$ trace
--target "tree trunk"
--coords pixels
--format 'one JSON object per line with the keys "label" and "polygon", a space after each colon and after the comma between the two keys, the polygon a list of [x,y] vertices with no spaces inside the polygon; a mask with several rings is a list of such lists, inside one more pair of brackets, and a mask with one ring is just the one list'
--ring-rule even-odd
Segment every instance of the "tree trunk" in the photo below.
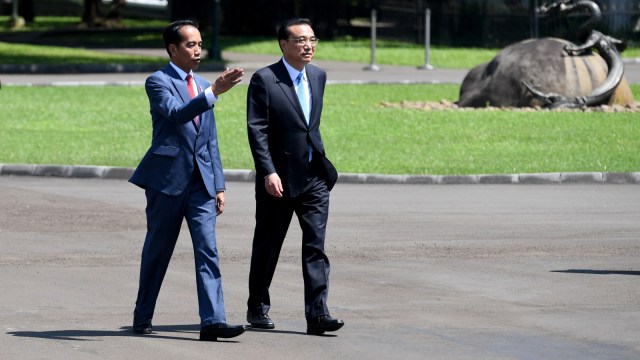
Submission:
{"label": "tree trunk", "polygon": [[101,21],[100,17],[99,6],[100,0],[84,0],[84,6],[82,18],[82,22],[86,24],[87,26],[92,27],[98,25]]}
{"label": "tree trunk", "polygon": [[27,23],[32,23],[34,20],[35,16],[34,9],[33,0],[20,0],[18,6],[18,13],[24,18]]}
{"label": "tree trunk", "polygon": [[172,21],[183,19],[193,19],[197,20],[201,27],[205,26],[210,24],[211,20],[212,6],[212,0],[169,0],[170,17]]}

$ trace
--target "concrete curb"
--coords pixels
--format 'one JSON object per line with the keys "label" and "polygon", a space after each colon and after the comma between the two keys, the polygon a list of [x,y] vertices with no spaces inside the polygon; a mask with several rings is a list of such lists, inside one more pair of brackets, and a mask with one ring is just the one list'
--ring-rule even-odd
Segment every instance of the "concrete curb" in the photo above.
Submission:
{"label": "concrete curb", "polygon": [[[338,183],[363,184],[412,184],[435,185],[482,184],[618,184],[640,184],[640,172],[620,173],[586,172],[588,173],[559,173],[484,175],[395,175],[373,174],[339,173]],[[68,165],[5,164],[0,164],[0,175],[11,176],[31,176],[79,178],[113,179],[126,180],[133,174],[134,168],[102,166]],[[250,170],[229,169],[224,171],[226,181],[249,182],[255,181],[255,172]]]}

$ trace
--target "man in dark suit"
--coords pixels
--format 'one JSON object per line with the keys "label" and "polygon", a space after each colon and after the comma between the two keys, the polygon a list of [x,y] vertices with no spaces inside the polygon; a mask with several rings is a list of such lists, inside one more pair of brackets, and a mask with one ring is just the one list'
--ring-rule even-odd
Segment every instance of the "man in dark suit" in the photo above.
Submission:
{"label": "man in dark suit", "polygon": [[248,92],[247,107],[248,136],[256,170],[256,220],[251,261],[247,321],[255,328],[274,329],[274,324],[268,314],[270,307],[269,289],[277,263],[280,251],[294,212],[297,216],[302,230],[302,264],[304,284],[305,311],[308,334],[319,335],[327,331],[336,331],[344,325],[344,321],[330,317],[327,302],[330,266],[328,258],[324,251],[324,245],[329,203],[329,193],[337,179],[337,171],[326,158],[319,128],[326,77],[326,72],[310,64],[318,41],[308,19],[295,18],[284,22],[278,30],[278,40],[283,56],[280,61],[256,72],[252,78]]}
{"label": "man in dark suit", "polygon": [[218,144],[214,114],[212,108],[219,95],[229,90],[240,81],[243,74],[243,69],[227,70],[220,75],[212,85],[206,80],[193,72],[200,62],[202,40],[195,21],[183,20],[171,23],[163,33],[166,48],[171,60],[169,64],[146,79],[145,87],[149,100],[153,131],[151,145],[129,181],[144,188],[146,197],[147,234],[142,251],[139,288],[134,314],[133,331],[139,334],[148,334],[152,332],[151,322],[160,288],[179,234],[183,218],[187,221],[194,249],[197,290],[201,323],[200,340],[215,341],[218,337],[229,338],[242,334],[245,330],[244,326],[227,326],[215,234],[216,216],[224,212],[224,197],[225,185]]}

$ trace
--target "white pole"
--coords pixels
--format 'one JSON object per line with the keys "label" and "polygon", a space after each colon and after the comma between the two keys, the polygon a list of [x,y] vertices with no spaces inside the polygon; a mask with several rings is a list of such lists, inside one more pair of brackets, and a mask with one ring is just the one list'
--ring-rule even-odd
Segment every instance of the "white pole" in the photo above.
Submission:
{"label": "white pole", "polygon": [[425,11],[425,62],[423,66],[418,67],[418,69],[427,70],[431,70],[434,68],[430,63],[430,26],[431,26],[430,22],[431,12],[428,7]]}
{"label": "white pole", "polygon": [[375,8],[371,10],[371,62],[369,66],[364,68],[366,70],[377,71],[381,69],[376,63],[375,56],[376,58],[376,46],[377,38],[376,34],[377,26],[377,11]]}

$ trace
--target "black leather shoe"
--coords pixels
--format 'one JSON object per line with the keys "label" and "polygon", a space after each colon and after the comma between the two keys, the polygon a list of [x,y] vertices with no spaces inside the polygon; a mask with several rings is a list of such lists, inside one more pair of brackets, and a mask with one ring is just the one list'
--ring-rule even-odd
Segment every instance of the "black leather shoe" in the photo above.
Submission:
{"label": "black leather shoe", "polygon": [[311,319],[307,319],[307,334],[312,335],[320,335],[326,332],[330,332],[339,330],[345,323],[340,319],[335,319],[328,315],[324,315],[316,318]]}
{"label": "black leather shoe", "polygon": [[152,332],[152,327],[151,318],[144,318],[140,316],[134,311],[133,329],[134,333],[139,334],[151,334]]}
{"label": "black leather shoe", "polygon": [[245,332],[245,327],[242,325],[229,325],[225,323],[220,323],[203,326],[200,332],[200,341],[217,341],[217,338],[232,338],[240,335]]}
{"label": "black leather shoe", "polygon": [[253,328],[270,329],[274,329],[275,327],[274,323],[268,315],[260,313],[254,314],[249,311],[247,313],[247,322],[250,323]]}

